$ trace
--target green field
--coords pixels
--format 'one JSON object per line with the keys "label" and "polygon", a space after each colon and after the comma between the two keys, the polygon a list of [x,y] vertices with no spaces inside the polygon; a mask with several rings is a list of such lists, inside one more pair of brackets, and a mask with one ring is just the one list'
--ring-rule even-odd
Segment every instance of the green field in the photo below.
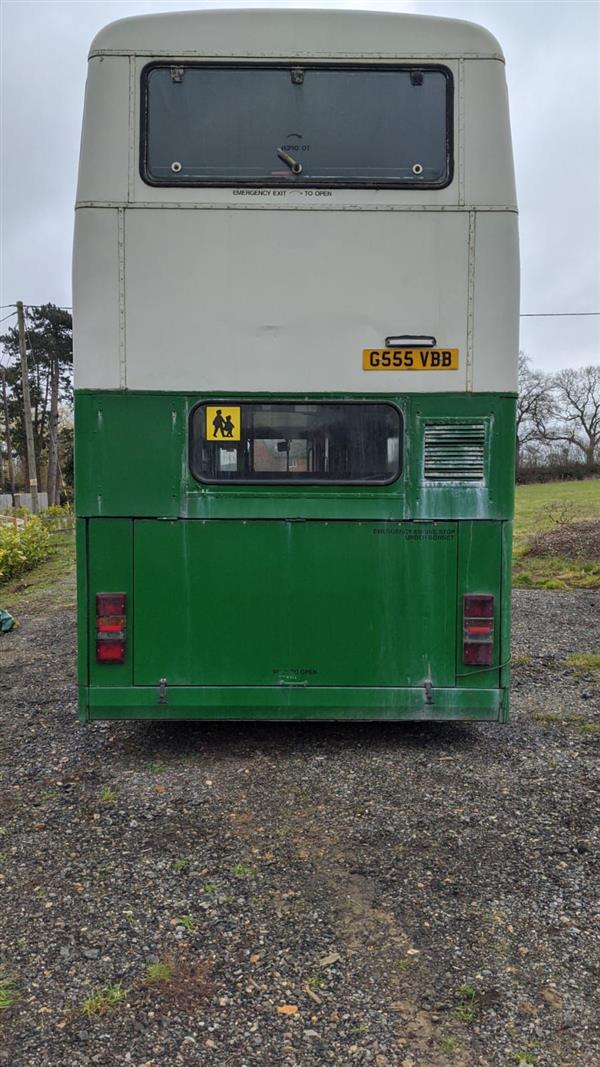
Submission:
{"label": "green field", "polygon": [[514,582],[516,586],[527,587],[564,588],[600,588],[600,558],[596,554],[590,559],[571,559],[568,554],[557,556],[535,556],[528,554],[528,549],[533,538],[540,533],[584,521],[596,520],[600,522],[600,478],[576,482],[558,482],[518,486],[516,490],[514,540]]}

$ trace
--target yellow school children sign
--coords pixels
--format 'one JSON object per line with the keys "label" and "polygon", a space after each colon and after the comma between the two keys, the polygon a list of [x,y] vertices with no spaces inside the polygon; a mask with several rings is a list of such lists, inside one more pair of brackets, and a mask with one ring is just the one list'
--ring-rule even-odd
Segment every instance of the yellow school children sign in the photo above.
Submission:
{"label": "yellow school children sign", "polygon": [[241,420],[240,407],[206,406],[206,421],[205,436],[207,441],[240,441]]}

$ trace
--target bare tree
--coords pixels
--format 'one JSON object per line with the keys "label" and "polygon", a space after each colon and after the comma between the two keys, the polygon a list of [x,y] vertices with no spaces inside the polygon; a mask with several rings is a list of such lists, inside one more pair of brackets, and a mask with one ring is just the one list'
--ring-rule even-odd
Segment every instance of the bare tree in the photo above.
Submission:
{"label": "bare tree", "polygon": [[532,369],[529,357],[522,350],[519,354],[518,371],[518,392],[516,418],[516,460],[518,468],[522,460],[524,447],[542,441],[545,435],[545,427],[551,418],[553,409],[551,381],[547,375],[540,371]]}
{"label": "bare tree", "polygon": [[544,439],[549,442],[564,442],[578,449],[584,456],[586,465],[591,466],[600,453],[600,365],[592,365],[578,369],[564,369],[552,377],[552,388],[554,399],[554,419],[551,425],[544,424]]}

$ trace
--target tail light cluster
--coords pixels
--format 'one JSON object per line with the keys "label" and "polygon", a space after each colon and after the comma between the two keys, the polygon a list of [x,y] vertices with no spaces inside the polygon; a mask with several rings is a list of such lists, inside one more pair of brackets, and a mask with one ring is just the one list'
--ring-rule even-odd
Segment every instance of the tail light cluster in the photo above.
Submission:
{"label": "tail light cluster", "polygon": [[126,649],[126,593],[97,593],[96,598],[96,660],[100,663],[123,663],[125,659]]}
{"label": "tail light cluster", "polygon": [[472,665],[491,666],[493,662],[494,638],[494,596],[487,594],[468,594],[463,597],[463,660],[465,664]]}

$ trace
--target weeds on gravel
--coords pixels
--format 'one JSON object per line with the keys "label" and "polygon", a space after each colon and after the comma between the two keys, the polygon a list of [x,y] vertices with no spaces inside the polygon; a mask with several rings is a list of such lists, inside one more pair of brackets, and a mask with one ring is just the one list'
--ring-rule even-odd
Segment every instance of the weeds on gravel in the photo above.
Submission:
{"label": "weeds on gravel", "polygon": [[452,1055],[457,1051],[458,1045],[458,1039],[455,1037],[443,1037],[440,1042],[440,1048],[443,1053],[447,1055]]}
{"label": "weeds on gravel", "polygon": [[126,992],[122,988],[120,983],[110,983],[97,991],[85,1000],[81,1006],[82,1013],[88,1016],[104,1015],[114,1006],[125,998]]}
{"label": "weeds on gravel", "polygon": [[101,802],[107,804],[112,804],[116,802],[118,794],[116,790],[110,787],[104,787],[100,795]]}
{"label": "weeds on gravel", "polygon": [[239,863],[232,868],[232,872],[235,877],[249,877],[255,873],[253,868]]}
{"label": "weeds on gravel", "polygon": [[569,667],[575,670],[591,674],[596,680],[600,681],[600,654],[578,654],[568,657],[564,662],[565,666]]}
{"label": "weeds on gravel", "polygon": [[460,986],[458,991],[461,998],[459,1005],[454,1012],[455,1016],[463,1022],[471,1025],[476,1019],[479,1013],[478,996],[477,990],[471,984],[464,984]]}
{"label": "weeds on gravel", "polygon": [[520,1065],[532,1065],[537,1063],[539,1059],[539,1053],[533,1050],[539,1047],[530,1043],[527,1048],[528,1049],[516,1051],[511,1055],[511,1059],[516,1063]]}
{"label": "weeds on gravel", "polygon": [[212,962],[189,956],[187,949],[182,949],[175,955],[166,955],[163,960],[147,966],[144,978],[141,984],[147,988],[151,988],[164,1004],[176,1007],[178,1013],[182,1011],[194,1013],[202,1010],[205,1003],[213,995],[215,987],[211,976],[213,966]]}
{"label": "weeds on gravel", "polygon": [[397,965],[399,970],[404,970],[411,966],[412,961],[413,963],[413,958],[408,957],[404,958],[398,960],[398,964]]}
{"label": "weeds on gravel", "polygon": [[19,989],[15,978],[8,974],[4,967],[0,967],[0,1012],[9,1009],[19,998]]}
{"label": "weeds on gravel", "polygon": [[196,923],[192,916],[188,915],[185,915],[176,917],[171,921],[176,925],[182,926],[190,932],[194,930],[196,926]]}
{"label": "weeds on gravel", "polygon": [[312,991],[316,992],[326,987],[326,982],[322,978],[313,975],[308,978],[307,983],[308,988]]}
{"label": "weeds on gravel", "polygon": [[156,984],[170,981],[173,976],[173,969],[171,965],[165,962],[158,962],[147,965],[145,979],[146,984]]}
{"label": "weeds on gravel", "polygon": [[562,714],[555,712],[543,712],[539,711],[534,713],[533,719],[537,722],[545,724],[566,726],[571,725],[576,726],[579,732],[585,735],[593,735],[600,731],[600,725],[592,721],[588,721],[581,715],[576,713],[566,714]]}

